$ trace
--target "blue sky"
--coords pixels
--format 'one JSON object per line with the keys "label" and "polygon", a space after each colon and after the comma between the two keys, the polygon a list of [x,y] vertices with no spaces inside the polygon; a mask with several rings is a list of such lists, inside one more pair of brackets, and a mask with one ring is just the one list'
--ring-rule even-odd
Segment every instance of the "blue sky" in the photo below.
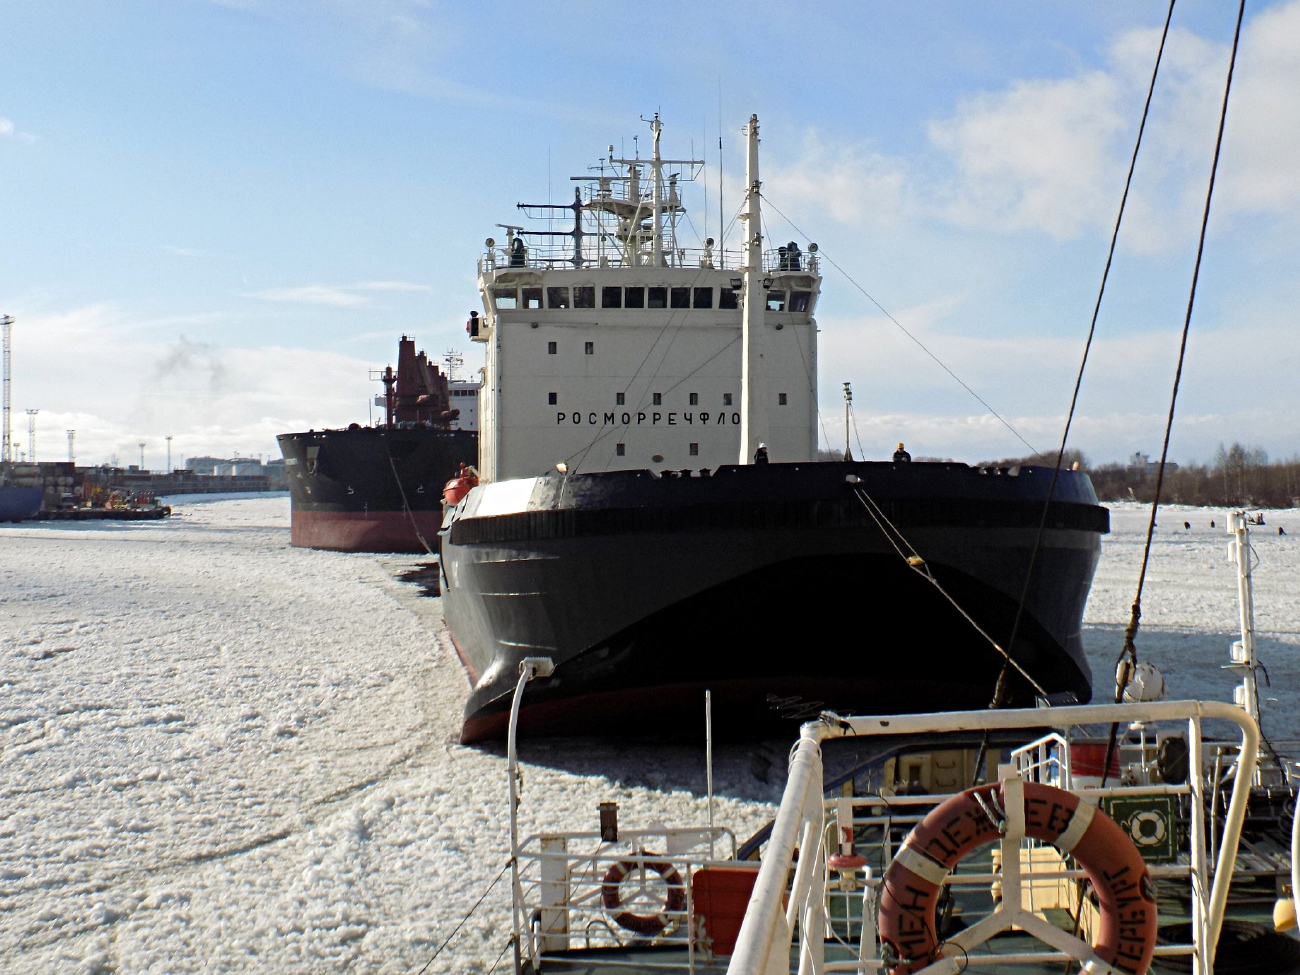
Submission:
{"label": "blue sky", "polygon": [[[1165,9],[1165,3],[975,3],[747,4],[744,22],[724,4],[465,4],[326,0],[148,1],[0,5],[6,64],[0,79],[0,307],[15,317],[15,440],[26,441],[25,408],[39,408],[39,457],[63,457],[65,428],[77,428],[79,462],[138,458],[161,467],[165,434],[174,435],[174,457],[203,453],[275,454],[274,433],[365,419],[370,370],[393,360],[397,335],[412,332],[431,353],[459,347],[476,366],[482,353],[463,338],[480,243],[529,199],[567,196],[568,177],[647,129],[639,117],[662,112],[668,153],[705,152],[710,164],[691,218],[715,235],[719,102],[729,213],[740,203],[740,127],[752,111],[761,115],[766,194],[808,237],[768,213],[770,237],[812,239],[1038,447],[1056,442]],[[1249,6],[1173,452],[1179,460],[1208,457],[1220,441],[1244,440],[1284,457],[1300,451],[1300,343],[1295,330],[1300,221],[1300,2],[1254,3]],[[1158,449],[1236,6],[1181,0],[1073,440],[1097,462]],[[866,455],[884,457],[899,438],[919,453],[972,461],[1017,454],[1022,445],[908,341],[842,276],[828,268],[821,307],[821,396],[828,439],[841,442],[840,382],[851,380]]]}

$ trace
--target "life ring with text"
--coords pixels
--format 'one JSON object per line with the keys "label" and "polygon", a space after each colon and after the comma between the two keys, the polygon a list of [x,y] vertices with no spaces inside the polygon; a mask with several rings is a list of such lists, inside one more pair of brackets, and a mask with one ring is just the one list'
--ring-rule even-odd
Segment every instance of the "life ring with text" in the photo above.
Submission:
{"label": "life ring with text", "polygon": [[[660,934],[676,919],[670,916],[684,911],[686,901],[684,885],[680,873],[668,862],[626,860],[613,864],[605,874],[602,886],[602,903],[605,909],[614,912],[613,921],[621,927],[639,934],[652,937]],[[668,887],[664,905],[659,913],[652,915],[640,915],[621,909],[623,905],[621,893],[622,882],[639,866],[658,873]]]}
{"label": "life ring with text", "polygon": [[[1079,862],[1097,894],[1100,922],[1094,953],[1109,965],[1134,975],[1145,975],[1153,956],[1157,934],[1157,908],[1154,883],[1139,851],[1124,830],[1103,812],[1071,793],[1044,784],[1024,782],[1025,836],[1050,844]],[[995,783],[956,794],[932,810],[912,831],[887,870],[882,886],[878,922],[881,938],[896,956],[889,968],[890,975],[908,975],[938,960],[942,944],[936,932],[936,906],[945,877],[971,852],[1000,839],[1002,824],[999,813],[1004,807],[1002,783]]]}

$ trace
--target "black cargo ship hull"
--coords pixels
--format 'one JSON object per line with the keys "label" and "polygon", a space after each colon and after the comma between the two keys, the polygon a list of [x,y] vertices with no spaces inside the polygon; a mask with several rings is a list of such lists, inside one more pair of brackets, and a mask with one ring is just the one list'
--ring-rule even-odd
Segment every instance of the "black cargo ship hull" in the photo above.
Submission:
{"label": "black cargo ship hull", "polygon": [[[699,735],[704,689],[713,691],[715,726],[723,735],[752,736],[787,730],[779,722],[827,708],[852,714],[987,707],[1004,660],[956,609],[896,552],[846,478],[852,475],[923,558],[950,595],[995,639],[1008,646],[1051,471],[1039,467],[998,474],[955,464],[862,463],[723,467],[709,477],[662,477],[646,471],[544,478],[482,486],[463,503],[441,538],[445,611],[449,629],[474,684],[461,737],[467,741],[502,735],[519,659],[531,655],[552,657],[556,673],[529,685],[520,725],[533,734]],[[1080,644],[1082,614],[1109,520],[1085,475],[1062,471],[1014,648],[1015,658],[1047,694],[1088,701],[1092,679]],[[1013,671],[1011,703],[1033,703],[1037,691]]]}
{"label": "black cargo ship hull", "polygon": [[421,428],[359,428],[284,434],[277,437],[285,461],[291,497],[291,541],[294,546],[347,551],[396,552],[426,552],[424,541],[433,547],[442,518],[442,490],[447,481],[455,476],[461,463],[474,464],[477,460],[477,432]]}

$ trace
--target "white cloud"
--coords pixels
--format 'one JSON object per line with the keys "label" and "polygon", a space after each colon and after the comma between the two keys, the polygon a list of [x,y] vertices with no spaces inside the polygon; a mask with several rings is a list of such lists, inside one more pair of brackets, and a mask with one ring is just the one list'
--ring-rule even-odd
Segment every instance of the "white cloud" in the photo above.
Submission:
{"label": "white cloud", "polygon": [[429,285],[396,280],[362,282],[352,287],[361,290],[407,292],[427,292],[432,290]]}
{"label": "white cloud", "polygon": [[166,435],[173,434],[173,461],[200,454],[262,453],[277,456],[275,435],[290,430],[342,425],[367,418],[367,401],[373,391],[367,377],[371,362],[334,352],[286,347],[228,348],[173,333],[169,341],[158,342],[159,323],[143,321],[102,304],[51,315],[15,310],[14,406],[20,417],[25,408],[38,408],[38,457],[61,460],[66,454],[66,429],[77,429],[76,447],[79,463],[101,463],[116,455],[121,462],[138,462],[139,441],[146,442],[146,463],[160,468],[165,461]]}
{"label": "white cloud", "polygon": [[818,207],[837,221],[862,226],[885,226],[897,224],[908,209],[909,180],[901,161],[882,154],[866,146],[852,146],[833,151],[824,145],[814,129],[805,135],[801,156],[791,164],[773,166],[764,179],[764,193],[794,213],[811,206]]}
{"label": "white cloud", "polygon": [[15,123],[10,119],[6,117],[0,116],[0,138],[10,138],[29,143],[36,141],[32,134],[17,129]]}
{"label": "white cloud", "polygon": [[[1044,233],[1058,240],[1109,230],[1114,220],[1160,36],[1159,30],[1142,28],[1119,33],[1104,51],[1102,65],[1059,78],[1020,78],[1004,88],[962,97],[949,115],[928,122],[930,149],[906,158],[887,156],[863,145],[832,151],[810,130],[795,162],[772,168],[767,188],[775,200],[816,205],[839,222],[856,225],[932,219],[970,229]],[[1126,216],[1122,245],[1141,252],[1160,252],[1195,233],[1204,200],[1230,47],[1175,27],[1167,43]],[[1300,40],[1300,0],[1260,12],[1245,25],[1225,137],[1215,211],[1219,219],[1243,212],[1295,219],[1300,212]]]}
{"label": "white cloud", "polygon": [[262,300],[278,302],[286,302],[343,307],[352,307],[367,304],[369,299],[345,289],[323,285],[306,285],[308,286],[269,289],[250,293],[244,296]]}

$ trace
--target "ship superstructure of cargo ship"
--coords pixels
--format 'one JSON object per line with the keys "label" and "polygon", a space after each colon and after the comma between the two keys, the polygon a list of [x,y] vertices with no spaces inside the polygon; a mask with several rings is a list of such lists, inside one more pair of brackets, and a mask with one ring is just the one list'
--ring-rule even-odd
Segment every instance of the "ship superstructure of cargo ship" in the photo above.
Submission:
{"label": "ship superstructure of cargo ship", "polygon": [[459,415],[448,377],[404,334],[399,343],[398,370],[387,367],[382,374],[384,419],[382,425],[366,426],[354,423],[346,428],[281,434],[277,437],[285,462],[291,500],[291,542],[296,546],[345,551],[430,552],[442,519],[442,485],[465,464],[472,465],[477,456],[477,431],[452,428]]}
{"label": "ship superstructure of cargo ship", "polygon": [[[462,734],[466,741],[502,735],[519,662],[525,655],[550,657],[555,672],[533,683],[520,721],[532,734],[672,733],[695,724],[704,690],[710,688],[720,726],[770,730],[773,720],[826,706],[844,711],[985,708],[1010,664],[1007,703],[1055,697],[1086,702],[1092,686],[1080,639],[1082,613],[1108,522],[1085,473],[1059,471],[1032,576],[1029,565],[1054,472],[1046,468],[979,469],[956,463],[817,461],[817,303],[822,284],[815,242],[768,248],[762,230],[757,117],[749,119],[742,252],[731,253],[708,238],[695,249],[681,244],[684,186],[700,172],[699,160],[663,158],[656,115],[649,158],[609,156],[595,173],[577,178],[572,205],[522,208],[534,218],[568,210],[564,230],[507,229],[503,245],[489,238],[477,269],[483,313],[473,313],[468,330],[486,349],[480,405],[481,481],[447,513],[440,539],[444,608],[449,630],[473,683]],[[920,565],[899,555],[901,537]]]}

